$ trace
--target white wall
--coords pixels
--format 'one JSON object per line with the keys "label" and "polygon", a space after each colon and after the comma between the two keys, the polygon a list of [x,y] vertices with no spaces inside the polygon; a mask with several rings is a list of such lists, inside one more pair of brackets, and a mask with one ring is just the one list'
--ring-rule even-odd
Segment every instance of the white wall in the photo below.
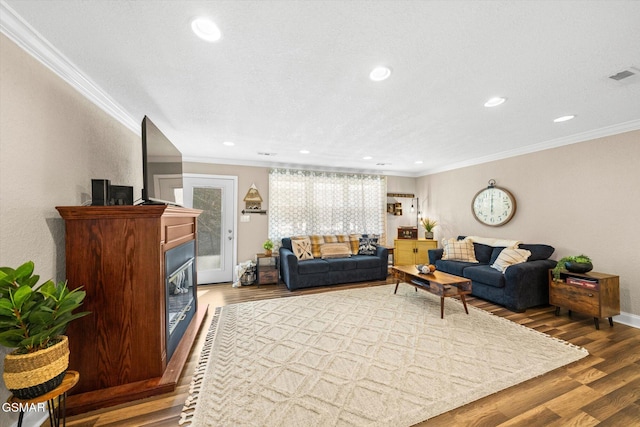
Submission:
{"label": "white wall", "polygon": [[[640,322],[640,259],[637,248],[640,237],[640,228],[638,224],[640,176],[640,130],[507,159],[422,177],[417,180],[417,193],[427,201],[427,213],[441,221],[436,231],[436,238],[470,235],[491,236],[522,240],[527,243],[547,243],[557,248],[552,258],[585,253],[592,258],[595,271],[620,275],[621,310],[632,316],[633,321]],[[517,210],[513,219],[505,226],[491,227],[480,224],[471,214],[471,199],[491,179],[496,179],[497,185],[507,188],[517,199]]]}
{"label": "white wall", "polygon": [[[0,33],[0,205],[0,265],[15,267],[29,259],[35,262],[37,272],[44,280],[50,278],[61,280],[65,279],[64,236],[64,224],[54,207],[61,205],[79,205],[90,199],[92,178],[107,178],[117,185],[134,185],[134,194],[140,195],[142,183],[142,159],[140,138],[87,100],[53,73]],[[0,411],[0,425],[11,425],[18,417]],[[5,402],[9,395],[3,382],[0,386],[0,401]],[[0,372],[3,362],[7,348],[0,348]]]}

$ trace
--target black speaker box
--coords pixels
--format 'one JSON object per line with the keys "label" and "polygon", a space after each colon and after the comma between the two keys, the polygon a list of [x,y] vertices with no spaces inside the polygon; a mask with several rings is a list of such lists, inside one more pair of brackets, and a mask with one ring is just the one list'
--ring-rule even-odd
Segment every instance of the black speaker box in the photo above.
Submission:
{"label": "black speaker box", "polygon": [[133,205],[133,186],[126,186],[110,185],[110,194],[109,205]]}
{"label": "black speaker box", "polygon": [[105,206],[109,204],[110,198],[110,180],[106,179],[91,179],[92,188],[92,206]]}

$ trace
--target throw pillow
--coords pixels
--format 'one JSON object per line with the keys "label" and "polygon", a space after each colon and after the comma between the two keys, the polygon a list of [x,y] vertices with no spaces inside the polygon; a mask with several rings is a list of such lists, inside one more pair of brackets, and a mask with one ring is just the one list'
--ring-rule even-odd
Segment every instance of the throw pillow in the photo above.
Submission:
{"label": "throw pillow", "polygon": [[443,253],[442,260],[449,260],[469,262],[474,263],[479,263],[475,257],[473,242],[470,240],[461,240],[461,241],[451,238],[451,239],[442,239]]}
{"label": "throw pillow", "polygon": [[361,236],[360,234],[350,234],[349,237],[349,241],[351,249],[352,255],[358,255],[359,247],[359,240]]}
{"label": "throw pillow", "polygon": [[292,249],[293,252],[299,260],[305,260],[314,258],[312,253],[311,242],[309,238],[305,238],[301,239],[291,239]]}
{"label": "throw pillow", "polygon": [[377,251],[378,242],[378,238],[372,237],[361,237],[359,240],[359,244],[358,255],[376,255]]}
{"label": "throw pillow", "polygon": [[323,235],[324,244],[325,243],[334,243],[338,242],[338,239],[336,235]]}
{"label": "throw pillow", "polygon": [[350,247],[348,243],[326,243],[321,246],[321,255],[322,259],[341,258],[346,258],[351,257],[351,251]]}
{"label": "throw pillow", "polygon": [[531,261],[548,259],[553,253],[555,251],[554,247],[548,245],[542,244],[520,244],[518,248],[527,250],[531,251],[531,255],[528,260]]}
{"label": "throw pillow", "polygon": [[526,262],[532,252],[524,249],[520,249],[504,248],[500,253],[496,260],[491,266],[493,268],[504,273],[508,267],[512,265]]}
{"label": "throw pillow", "polygon": [[314,258],[320,258],[321,256],[320,248],[323,243],[324,245],[324,241],[323,236],[319,235],[311,235],[310,237],[312,252]]}
{"label": "throw pillow", "polygon": [[488,263],[489,265],[493,265],[500,254],[505,248],[506,247],[494,247],[492,253],[491,258]]}

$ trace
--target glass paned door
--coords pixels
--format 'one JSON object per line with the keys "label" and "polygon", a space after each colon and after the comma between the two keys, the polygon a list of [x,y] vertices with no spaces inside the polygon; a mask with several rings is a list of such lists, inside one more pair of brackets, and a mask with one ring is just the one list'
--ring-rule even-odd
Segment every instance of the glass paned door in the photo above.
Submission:
{"label": "glass paned door", "polygon": [[233,281],[233,271],[236,249],[235,229],[236,181],[236,177],[222,177],[218,176],[185,174],[184,181],[184,200],[185,206],[203,210],[198,219],[198,230],[197,237],[198,247],[196,260],[197,268],[198,284],[229,282]]}

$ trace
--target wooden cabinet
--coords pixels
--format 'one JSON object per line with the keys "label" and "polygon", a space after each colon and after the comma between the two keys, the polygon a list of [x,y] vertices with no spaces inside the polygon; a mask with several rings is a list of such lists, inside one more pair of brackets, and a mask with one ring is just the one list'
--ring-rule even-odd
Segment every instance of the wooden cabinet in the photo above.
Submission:
{"label": "wooden cabinet", "polygon": [[256,254],[256,283],[258,286],[264,284],[277,284],[279,280],[279,256],[267,256],[263,254]]}
{"label": "wooden cabinet", "polygon": [[[192,319],[169,360],[167,354],[167,284],[165,280],[165,252],[196,240],[196,219],[201,211],[160,205],[142,205],[138,206],[106,206],[56,207],[66,224],[66,275],[70,288],[84,287],[86,296],[82,309],[92,313],[71,323],[68,329],[70,356],[69,368],[80,372],[80,381],[70,393],[67,404],[69,414],[78,413],[175,390],[179,377],[207,308],[199,308]],[[190,251],[195,256],[195,244]]]}
{"label": "wooden cabinet", "polygon": [[610,325],[613,326],[613,316],[620,314],[619,290],[619,276],[595,272],[581,274],[562,271],[558,280],[553,279],[552,269],[549,273],[549,292],[550,304],[556,306],[556,315],[559,315],[560,308],[565,308],[569,310],[569,315],[573,311],[593,316],[596,329],[599,329],[599,318],[608,318]]}
{"label": "wooden cabinet", "polygon": [[433,240],[421,239],[407,240],[409,239],[394,239],[394,265],[428,264],[428,249],[437,249],[437,241]]}

